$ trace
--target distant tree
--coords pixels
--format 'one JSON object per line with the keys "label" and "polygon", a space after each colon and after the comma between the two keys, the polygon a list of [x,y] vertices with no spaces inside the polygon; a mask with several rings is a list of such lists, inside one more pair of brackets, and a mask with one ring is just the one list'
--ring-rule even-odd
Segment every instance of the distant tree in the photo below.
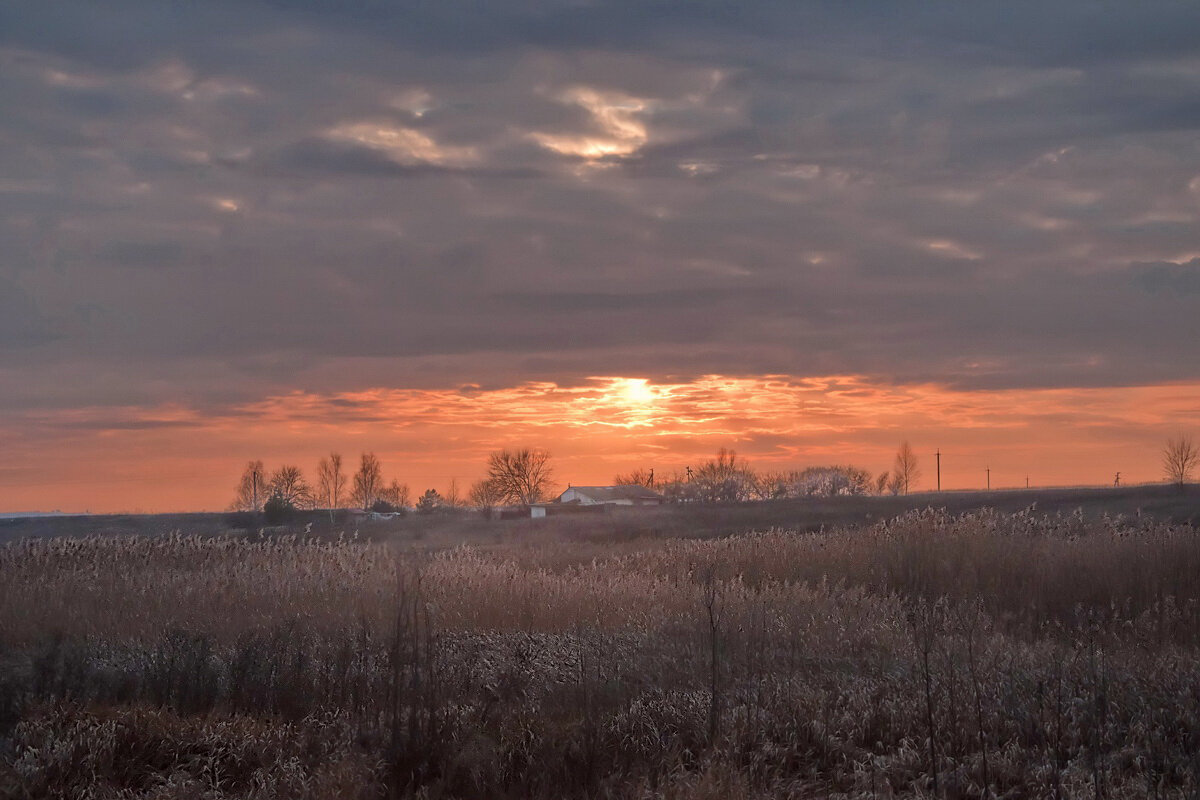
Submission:
{"label": "distant tree", "polygon": [[468,503],[486,517],[490,517],[495,507],[503,503],[504,499],[502,490],[492,480],[484,479],[473,484],[468,494]]}
{"label": "distant tree", "polygon": [[340,508],[342,499],[346,484],[346,477],[343,471],[341,454],[331,453],[328,458],[322,458],[318,465],[318,480],[317,497],[318,501],[331,511]]}
{"label": "distant tree", "polygon": [[359,468],[353,479],[352,498],[357,506],[364,509],[370,509],[376,500],[380,499],[380,492],[384,489],[381,465],[374,453],[362,453]]}
{"label": "distant tree", "polygon": [[378,497],[398,510],[407,508],[410,504],[410,492],[409,487],[405,484],[400,484],[397,480],[393,479],[390,485],[380,490]]}
{"label": "distant tree", "polygon": [[446,493],[443,497],[443,506],[450,508],[460,508],[465,507],[466,503],[461,494],[456,478],[452,478],[451,482]]}
{"label": "distant tree", "polygon": [[871,488],[871,477],[866,471],[849,465],[826,466],[810,467],[791,475],[792,494],[796,496],[823,496],[828,497],[867,494]]}
{"label": "distant tree", "polygon": [[900,494],[903,490],[904,484],[902,476],[897,472],[893,472],[888,479],[886,485],[886,492],[894,496]]}
{"label": "distant tree", "polygon": [[614,485],[638,485],[653,489],[655,485],[654,469],[647,470],[638,468],[628,473],[615,475],[612,480]]}
{"label": "distant tree", "polygon": [[918,458],[906,439],[900,445],[896,455],[893,472],[899,477],[899,483],[904,494],[908,494],[912,485],[920,478],[921,473]]}
{"label": "distant tree", "polygon": [[890,475],[888,471],[885,470],[877,476],[874,486],[875,493],[882,496],[887,490]]}
{"label": "distant tree", "polygon": [[416,511],[420,514],[431,514],[443,507],[443,500],[440,494],[434,489],[427,489],[416,502]]}
{"label": "distant tree", "polygon": [[697,502],[699,498],[697,487],[692,481],[689,475],[675,471],[670,477],[664,480],[658,480],[656,489],[671,503],[682,503]]}
{"label": "distant tree", "polygon": [[313,492],[299,468],[295,466],[287,465],[279,467],[272,475],[269,484],[269,490],[271,497],[281,499],[294,509],[310,507],[313,501]]}
{"label": "distant tree", "polygon": [[1181,488],[1189,481],[1192,472],[1200,462],[1200,452],[1191,438],[1182,435],[1177,439],[1168,440],[1163,449],[1163,465],[1164,473],[1168,481],[1176,484]]}
{"label": "distant tree", "polygon": [[248,463],[239,482],[233,506],[234,510],[257,512],[262,510],[265,503],[269,496],[268,480],[262,460],[255,460]]}
{"label": "distant tree", "polygon": [[856,496],[870,493],[873,488],[872,478],[867,471],[850,465],[811,466],[798,471],[766,473],[755,476],[753,497],[765,500],[818,496]]}
{"label": "distant tree", "polygon": [[735,451],[721,448],[716,459],[704,463],[695,472],[691,481],[696,490],[697,499],[703,502],[742,502],[750,499],[755,491],[756,477],[750,467],[743,462],[739,462]]}
{"label": "distant tree", "polygon": [[278,525],[283,524],[291,520],[297,511],[297,507],[283,496],[273,494],[265,503],[263,511],[264,521],[269,525]]}
{"label": "distant tree", "polygon": [[755,484],[755,498],[763,500],[770,500],[785,499],[793,496],[794,473],[784,472],[772,472],[759,475]]}
{"label": "distant tree", "polygon": [[493,483],[503,502],[512,504],[525,505],[543,500],[551,487],[552,470],[549,464],[549,453],[543,450],[523,449],[512,451],[506,449],[490,454],[488,465],[488,481]]}

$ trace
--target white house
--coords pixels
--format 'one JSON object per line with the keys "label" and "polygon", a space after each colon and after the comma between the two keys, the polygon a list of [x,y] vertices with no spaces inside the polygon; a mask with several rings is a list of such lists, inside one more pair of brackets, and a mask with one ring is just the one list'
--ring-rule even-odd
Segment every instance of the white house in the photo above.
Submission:
{"label": "white house", "polygon": [[564,504],[570,503],[582,505],[658,506],[664,504],[665,498],[660,494],[642,485],[621,485],[617,486],[571,486],[559,496],[558,502]]}

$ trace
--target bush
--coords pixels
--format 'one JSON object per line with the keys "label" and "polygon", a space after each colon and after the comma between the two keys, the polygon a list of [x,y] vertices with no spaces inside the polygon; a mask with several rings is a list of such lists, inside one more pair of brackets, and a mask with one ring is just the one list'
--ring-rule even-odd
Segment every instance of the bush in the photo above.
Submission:
{"label": "bush", "polygon": [[430,514],[442,509],[444,505],[443,499],[437,491],[433,489],[428,489],[424,493],[418,500],[416,506],[417,513],[422,514]]}
{"label": "bush", "polygon": [[403,506],[395,505],[385,500],[380,499],[375,501],[370,507],[369,510],[376,513],[395,513],[404,514],[406,510]]}
{"label": "bush", "polygon": [[297,511],[296,507],[288,500],[278,495],[274,495],[265,503],[263,515],[266,525],[281,525],[293,520]]}

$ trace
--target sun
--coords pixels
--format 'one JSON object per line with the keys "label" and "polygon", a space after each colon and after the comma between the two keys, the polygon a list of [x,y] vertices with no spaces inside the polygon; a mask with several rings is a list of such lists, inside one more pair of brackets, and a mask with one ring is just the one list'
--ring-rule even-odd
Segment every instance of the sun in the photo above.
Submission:
{"label": "sun", "polygon": [[629,406],[644,406],[652,404],[656,400],[656,395],[646,379],[631,379],[622,379],[617,387],[621,397]]}

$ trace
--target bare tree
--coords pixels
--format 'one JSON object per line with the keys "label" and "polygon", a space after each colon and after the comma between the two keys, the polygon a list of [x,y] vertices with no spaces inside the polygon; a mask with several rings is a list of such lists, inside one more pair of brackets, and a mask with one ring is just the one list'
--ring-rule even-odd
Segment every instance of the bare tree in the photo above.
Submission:
{"label": "bare tree", "polygon": [[716,459],[702,464],[694,473],[691,482],[695,488],[697,499],[701,502],[743,502],[750,499],[755,490],[757,479],[751,468],[743,461],[739,462],[736,451],[721,448]]}
{"label": "bare tree", "polygon": [[875,479],[874,488],[876,494],[883,495],[888,489],[890,474],[888,471],[884,471]]}
{"label": "bare tree", "polygon": [[490,518],[494,508],[503,502],[503,493],[493,481],[484,479],[473,484],[469,491],[468,498],[470,504],[486,517]]}
{"label": "bare tree", "polygon": [[372,453],[362,453],[360,463],[360,467],[353,480],[352,498],[356,505],[364,509],[369,509],[380,497],[380,493],[384,489],[381,465],[378,458]]}
{"label": "bare tree", "polygon": [[753,493],[756,499],[767,500],[785,499],[794,496],[795,472],[778,471],[759,474],[757,477]]}
{"label": "bare tree", "polygon": [[654,473],[654,469],[646,470],[639,468],[625,474],[619,474],[613,477],[613,481],[614,485],[639,485],[648,488],[654,488],[655,482]]}
{"label": "bare tree", "polygon": [[263,462],[259,460],[253,460],[248,463],[239,482],[233,505],[233,509],[254,512],[261,511],[269,495],[267,478]]}
{"label": "bare tree", "polygon": [[270,496],[281,500],[295,508],[304,508],[312,505],[313,495],[312,491],[298,466],[284,465],[279,468],[272,474],[269,484]]}
{"label": "bare tree", "polygon": [[450,508],[461,508],[465,506],[466,502],[463,498],[456,478],[452,478],[446,493],[443,497],[443,506]]}
{"label": "bare tree", "polygon": [[393,479],[390,485],[381,489],[378,494],[378,499],[386,503],[395,510],[401,510],[407,508],[410,504],[410,490],[407,484],[400,484],[397,480]]}
{"label": "bare tree", "polygon": [[669,503],[684,503],[695,502],[699,500],[697,488],[692,482],[690,473],[675,470],[669,477],[657,480],[656,490],[663,494]]}
{"label": "bare tree", "polygon": [[1168,440],[1163,449],[1163,463],[1164,473],[1168,481],[1177,484],[1181,489],[1189,480],[1192,472],[1200,462],[1200,452],[1191,438],[1182,435],[1177,439]]}
{"label": "bare tree", "polygon": [[551,485],[552,470],[549,464],[549,453],[543,450],[522,449],[514,451],[505,450],[494,452],[489,456],[488,471],[488,480],[494,484],[503,502],[524,505],[537,502],[545,498]]}
{"label": "bare tree", "polygon": [[904,494],[908,494],[912,485],[921,477],[918,458],[906,439],[900,445],[896,455],[893,472],[899,477],[899,482]]}
{"label": "bare tree", "polygon": [[329,457],[321,459],[318,465],[318,502],[323,503],[331,512],[340,506],[346,483],[346,477],[343,471],[341,454],[331,453]]}

